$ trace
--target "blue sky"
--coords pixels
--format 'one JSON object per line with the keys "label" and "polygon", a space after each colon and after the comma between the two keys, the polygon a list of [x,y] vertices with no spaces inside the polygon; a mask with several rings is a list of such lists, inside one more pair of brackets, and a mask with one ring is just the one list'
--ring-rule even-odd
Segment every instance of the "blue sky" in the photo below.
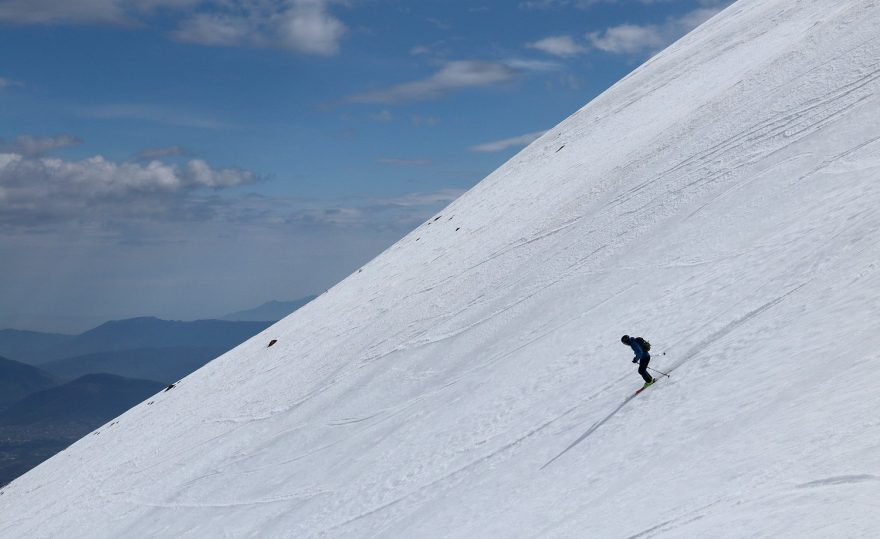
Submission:
{"label": "blue sky", "polygon": [[0,0],[0,259],[0,327],[75,332],[105,320],[140,315],[182,319],[217,316],[273,299],[283,300],[323,292],[491,172],[545,130],[561,121],[652,55],[730,3],[725,0],[545,0],[490,2],[359,0]]}

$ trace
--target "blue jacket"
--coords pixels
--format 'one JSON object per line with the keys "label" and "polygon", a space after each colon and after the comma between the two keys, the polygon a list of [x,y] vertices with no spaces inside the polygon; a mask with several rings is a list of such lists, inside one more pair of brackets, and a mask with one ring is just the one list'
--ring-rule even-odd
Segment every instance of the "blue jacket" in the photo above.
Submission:
{"label": "blue jacket", "polygon": [[629,345],[632,349],[635,355],[634,362],[641,361],[646,359],[650,359],[650,354],[640,345],[635,337],[630,339]]}

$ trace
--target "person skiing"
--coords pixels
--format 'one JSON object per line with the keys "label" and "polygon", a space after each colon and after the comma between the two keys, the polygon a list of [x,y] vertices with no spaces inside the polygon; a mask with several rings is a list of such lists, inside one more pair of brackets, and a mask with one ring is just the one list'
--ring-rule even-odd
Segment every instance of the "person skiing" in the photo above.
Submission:
{"label": "person skiing", "polygon": [[624,335],[620,338],[622,343],[631,347],[635,355],[632,362],[639,364],[638,372],[646,382],[643,387],[647,387],[657,381],[647,373],[647,367],[650,361],[651,357],[648,351],[650,346],[645,340],[640,337],[631,337],[628,335]]}

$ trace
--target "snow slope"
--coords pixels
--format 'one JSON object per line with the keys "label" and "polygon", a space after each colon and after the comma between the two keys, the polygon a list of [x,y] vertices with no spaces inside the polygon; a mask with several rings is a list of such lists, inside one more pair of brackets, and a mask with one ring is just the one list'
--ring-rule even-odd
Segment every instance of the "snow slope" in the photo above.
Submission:
{"label": "snow slope", "polygon": [[[873,0],[741,0],[654,58],[542,137],[437,216],[312,303],[15,481],[0,495],[0,537],[875,537],[880,525],[880,370],[880,271],[880,4]],[[641,383],[620,334],[645,335],[654,345],[652,366],[673,374],[634,399],[627,399]]]}

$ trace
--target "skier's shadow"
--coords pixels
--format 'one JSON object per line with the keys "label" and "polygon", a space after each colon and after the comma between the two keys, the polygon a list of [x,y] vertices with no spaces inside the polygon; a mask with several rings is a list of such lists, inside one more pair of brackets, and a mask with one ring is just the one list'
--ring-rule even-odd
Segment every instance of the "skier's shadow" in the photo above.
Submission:
{"label": "skier's shadow", "polygon": [[633,394],[626,399],[604,418],[593,425],[583,434],[562,451],[542,466],[540,469],[544,469],[567,452],[587,438],[615,415],[629,402],[637,395]]}

